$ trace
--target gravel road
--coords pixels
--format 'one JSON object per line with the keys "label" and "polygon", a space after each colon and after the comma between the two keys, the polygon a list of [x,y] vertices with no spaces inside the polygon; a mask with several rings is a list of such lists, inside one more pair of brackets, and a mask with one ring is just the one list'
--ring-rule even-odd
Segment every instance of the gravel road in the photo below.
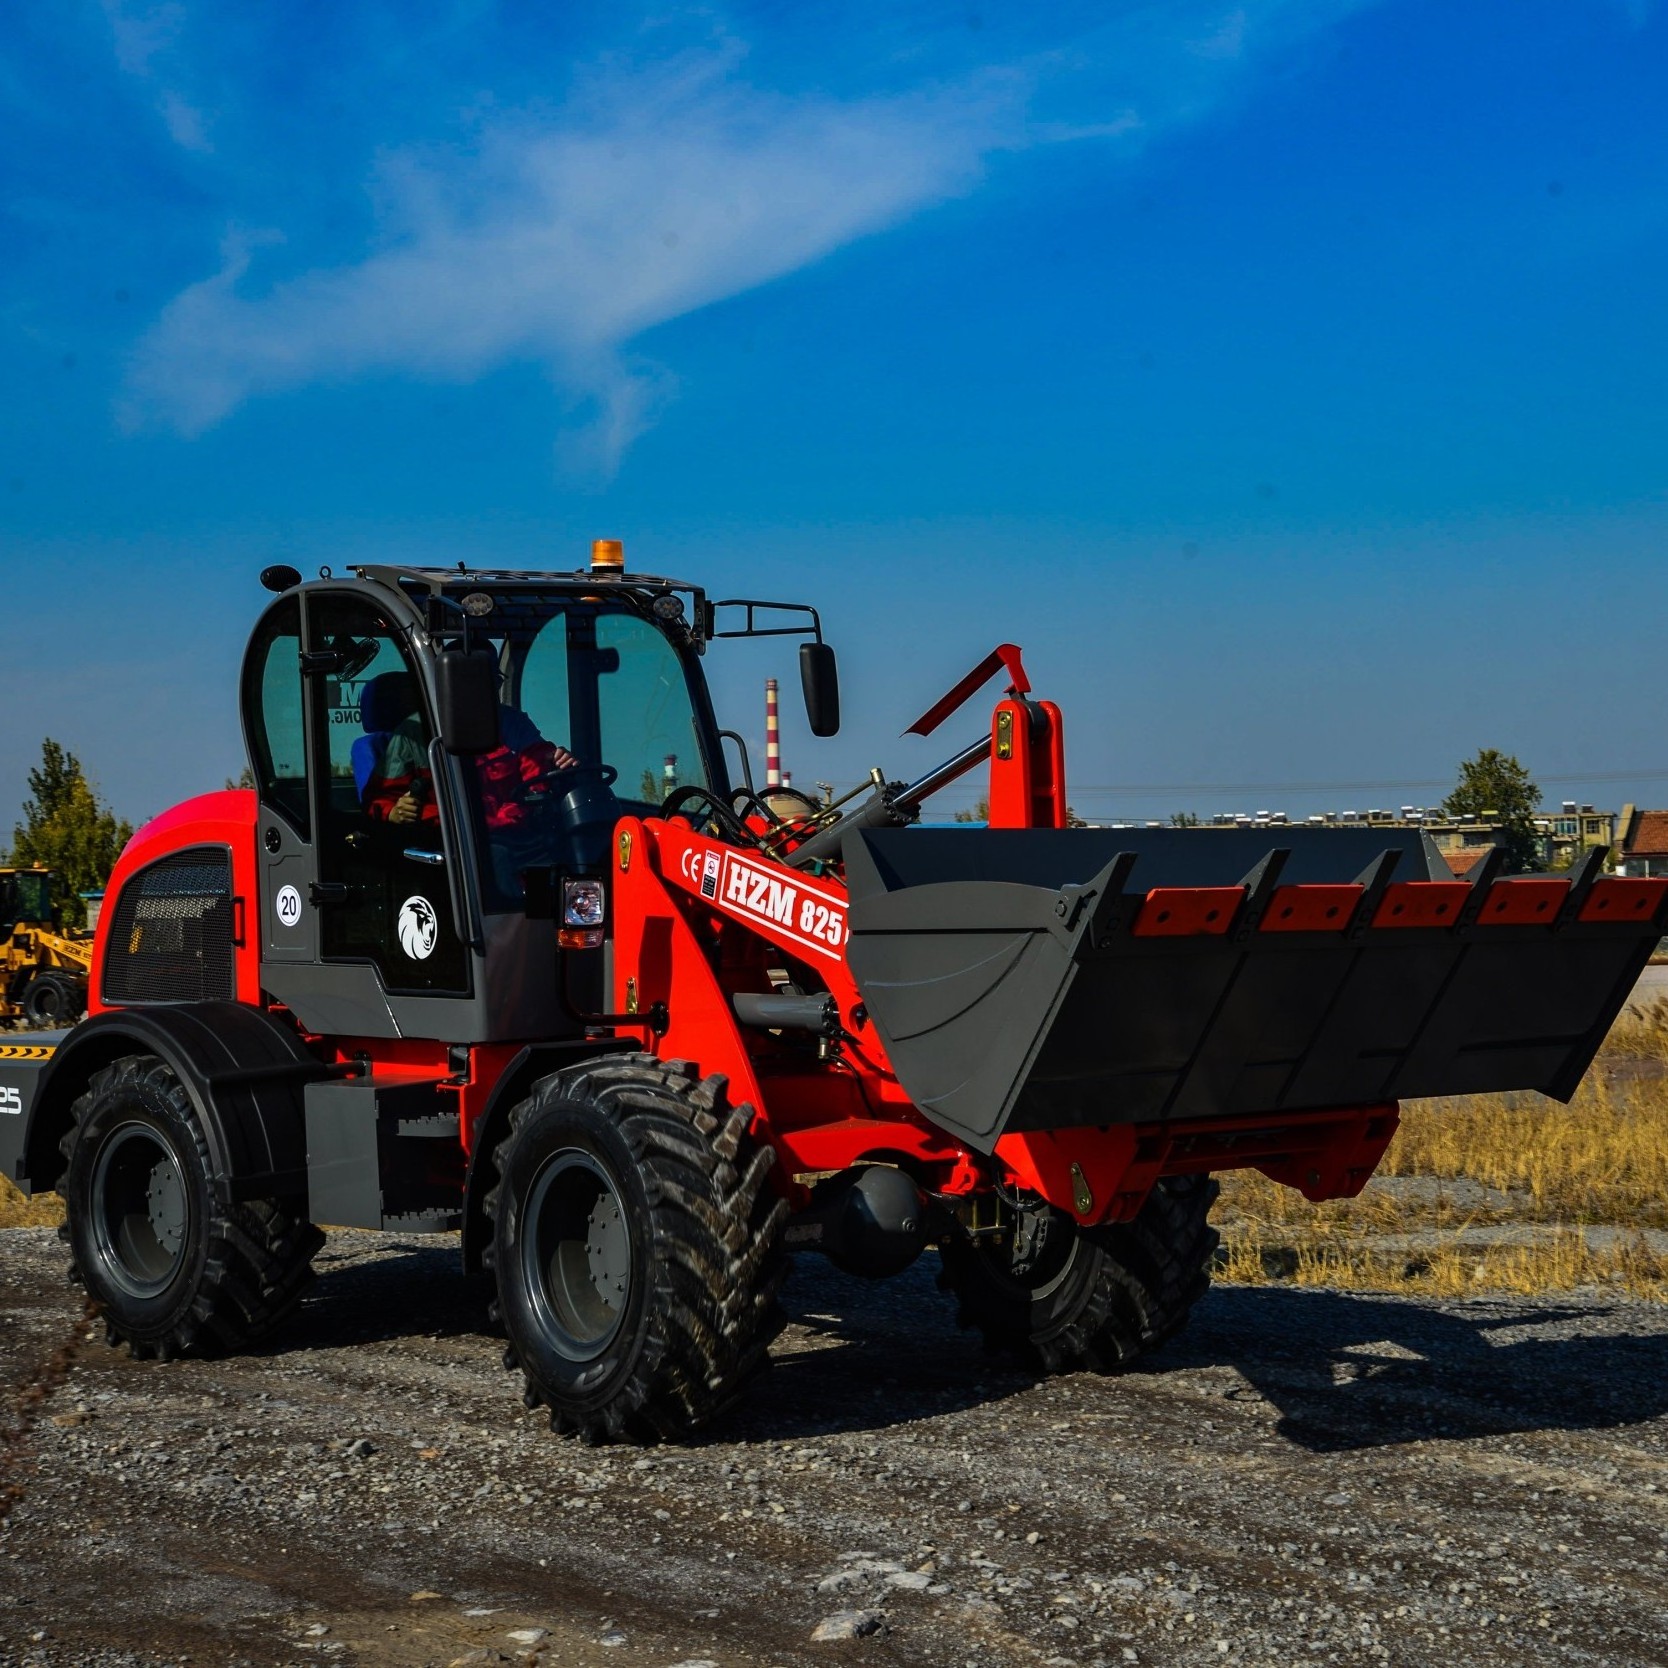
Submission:
{"label": "gravel road", "polygon": [[[901,1281],[870,1287],[802,1258],[788,1290],[793,1319],[773,1372],[742,1414],[695,1447],[597,1450],[553,1438],[521,1405],[447,1242],[333,1233],[306,1308],[261,1355],[228,1361],[145,1364],[85,1341],[23,1444],[1,1445],[0,1665],[321,1664],[797,1665],[1392,1664],[1668,1663],[1668,1310],[1605,1298],[1437,1303],[1300,1290],[1218,1288],[1187,1333],[1137,1374],[1034,1382],[981,1354],[934,1289],[930,1257]],[[0,1382],[23,1386],[82,1327],[51,1230],[0,1231]]]}

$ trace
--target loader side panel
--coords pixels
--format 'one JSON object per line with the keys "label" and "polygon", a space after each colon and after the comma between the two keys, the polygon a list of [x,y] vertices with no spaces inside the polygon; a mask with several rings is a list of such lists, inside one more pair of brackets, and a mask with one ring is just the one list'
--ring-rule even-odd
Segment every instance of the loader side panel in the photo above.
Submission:
{"label": "loader side panel", "polygon": [[24,1156],[30,1117],[44,1070],[65,1032],[15,1034],[0,1042],[0,1175],[27,1193],[32,1190],[25,1172]]}

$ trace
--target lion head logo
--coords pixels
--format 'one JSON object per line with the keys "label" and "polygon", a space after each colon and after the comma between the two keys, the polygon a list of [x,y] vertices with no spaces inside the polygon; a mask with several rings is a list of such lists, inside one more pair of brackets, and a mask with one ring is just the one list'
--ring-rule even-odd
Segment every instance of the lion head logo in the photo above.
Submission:
{"label": "lion head logo", "polygon": [[400,907],[397,931],[402,950],[413,959],[426,960],[434,950],[438,931],[438,923],[435,909],[427,899],[421,896],[411,896]]}

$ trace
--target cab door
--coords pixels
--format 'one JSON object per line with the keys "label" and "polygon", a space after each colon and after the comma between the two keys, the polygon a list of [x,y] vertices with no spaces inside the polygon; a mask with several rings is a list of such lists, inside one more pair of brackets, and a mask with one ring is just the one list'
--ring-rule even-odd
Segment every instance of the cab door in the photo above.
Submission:
{"label": "cab door", "polygon": [[394,626],[372,601],[350,594],[322,591],[309,594],[303,682],[314,764],[311,799],[317,879],[314,888],[320,961],[327,963],[371,963],[390,993],[468,993],[468,957],[456,925],[436,773],[445,769],[422,684]]}

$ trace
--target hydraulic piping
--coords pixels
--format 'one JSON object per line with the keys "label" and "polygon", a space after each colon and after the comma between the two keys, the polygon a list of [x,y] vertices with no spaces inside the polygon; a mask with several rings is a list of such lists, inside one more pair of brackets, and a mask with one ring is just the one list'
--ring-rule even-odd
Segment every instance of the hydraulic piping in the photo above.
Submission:
{"label": "hydraulic piping", "polygon": [[988,734],[911,784],[879,782],[871,796],[853,811],[823,826],[784,858],[790,866],[798,868],[837,857],[846,834],[863,828],[904,827],[918,820],[921,806],[927,798],[989,758],[993,742]]}

